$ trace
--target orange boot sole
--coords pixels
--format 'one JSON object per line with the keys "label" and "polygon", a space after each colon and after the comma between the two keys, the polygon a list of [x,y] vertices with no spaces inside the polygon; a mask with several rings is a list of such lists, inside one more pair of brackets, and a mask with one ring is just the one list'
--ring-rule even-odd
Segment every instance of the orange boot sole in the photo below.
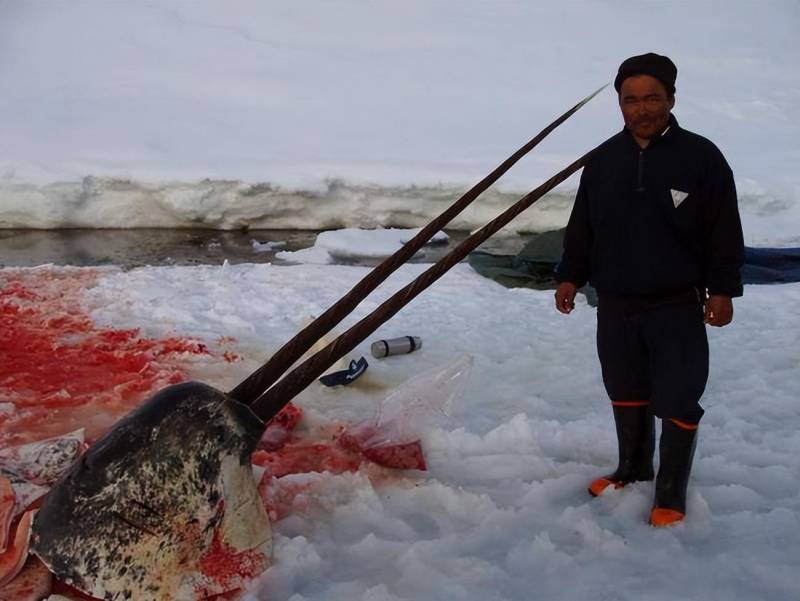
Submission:
{"label": "orange boot sole", "polygon": [[650,524],[655,527],[667,527],[675,525],[681,522],[685,517],[684,513],[674,510],[656,507],[652,509],[650,517]]}
{"label": "orange boot sole", "polygon": [[610,487],[617,489],[625,487],[625,482],[612,480],[605,478],[599,478],[590,483],[587,491],[594,497],[600,496],[604,491]]}

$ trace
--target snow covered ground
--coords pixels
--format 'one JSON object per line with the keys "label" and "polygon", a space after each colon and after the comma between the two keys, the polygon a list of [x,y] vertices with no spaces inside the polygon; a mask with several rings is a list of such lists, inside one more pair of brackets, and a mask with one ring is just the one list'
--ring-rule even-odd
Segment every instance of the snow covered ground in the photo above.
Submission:
{"label": "snow covered ground", "polygon": [[[306,410],[306,426],[362,419],[371,414],[379,400],[414,375],[469,353],[476,361],[465,391],[451,406],[448,418],[433,420],[422,434],[430,471],[404,473],[376,479],[366,473],[287,475],[285,486],[307,486],[303,500],[287,518],[276,522],[275,564],[250,590],[252,600],[505,600],[546,599],[787,601],[799,598],[800,518],[800,411],[797,404],[800,357],[800,285],[750,286],[736,303],[736,318],[730,327],[709,330],[712,365],[685,524],[662,532],[646,525],[653,485],[642,483],[592,499],[585,490],[590,479],[615,467],[616,445],[609,403],[604,393],[594,348],[594,310],[581,301],[571,317],[554,312],[551,292],[503,288],[461,264],[456,267],[353,352],[371,360],[368,372],[348,388],[309,387],[296,402]],[[367,268],[329,265],[225,265],[190,268],[157,267],[107,273],[84,296],[96,324],[143,328],[147,336],[188,335],[213,342],[223,334],[237,339],[232,349],[246,360],[224,366],[198,362],[194,376],[226,390],[295,333],[309,315],[318,314],[366,274]],[[416,353],[377,360],[369,356],[368,341],[403,335],[421,335],[425,347]],[[427,267],[423,264],[404,266],[341,326],[345,328]]]}
{"label": "snow covered ground", "polygon": [[[290,4],[270,1],[50,2],[0,1],[0,227],[99,227],[324,228],[422,225],[575,101],[611,78],[624,57],[651,50],[672,56],[679,68],[675,114],[683,126],[709,137],[724,151],[736,175],[747,243],[762,246],[799,245],[800,75],[786,58],[799,55],[800,11],[795,0],[644,3],[583,0],[568,2],[338,2]],[[628,601],[796,601],[800,596],[800,285],[748,286],[729,328],[709,330],[712,362],[685,524],[662,532],[646,525],[653,487],[643,483],[590,500],[585,488],[590,479],[613,468],[617,454],[612,421],[594,350],[594,310],[582,302],[570,317],[555,313],[550,292],[503,288],[461,264],[369,338],[420,335],[425,346],[413,354],[377,360],[368,355],[368,340],[353,353],[370,359],[368,373],[345,390],[311,386],[297,401],[306,410],[304,427],[361,419],[408,378],[469,352],[475,362],[466,390],[422,435],[430,471],[292,475],[284,483],[305,491],[287,518],[276,522],[275,564],[251,587],[250,599],[288,601],[521,601],[530,599]],[[150,337],[193,336],[212,344],[224,335],[240,361],[192,357],[192,376],[227,390],[365,275],[366,268],[351,265],[226,265],[103,270],[81,300],[98,326],[139,328]],[[572,118],[452,225],[473,229],[621,126],[615,95],[609,89]],[[548,230],[565,224],[574,178],[514,223],[517,229]],[[426,267],[407,264],[346,320],[345,328]],[[333,238],[334,247],[358,254],[361,241]]]}

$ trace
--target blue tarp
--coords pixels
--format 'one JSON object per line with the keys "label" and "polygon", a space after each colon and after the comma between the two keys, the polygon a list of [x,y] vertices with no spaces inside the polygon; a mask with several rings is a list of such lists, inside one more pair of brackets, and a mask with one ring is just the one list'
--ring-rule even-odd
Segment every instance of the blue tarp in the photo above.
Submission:
{"label": "blue tarp", "polygon": [[742,276],[744,284],[767,284],[800,282],[800,248],[761,248],[745,247],[745,264],[742,270]]}
{"label": "blue tarp", "polygon": [[[560,257],[563,240],[563,229],[534,235],[517,255],[506,255],[475,251],[468,256],[469,264],[479,273],[509,287],[521,286],[539,289],[552,289],[557,286],[553,270]],[[743,284],[776,284],[800,282],[800,248],[765,248],[745,247],[745,263],[742,269]],[[593,290],[587,287],[586,293],[592,303],[594,299]]]}

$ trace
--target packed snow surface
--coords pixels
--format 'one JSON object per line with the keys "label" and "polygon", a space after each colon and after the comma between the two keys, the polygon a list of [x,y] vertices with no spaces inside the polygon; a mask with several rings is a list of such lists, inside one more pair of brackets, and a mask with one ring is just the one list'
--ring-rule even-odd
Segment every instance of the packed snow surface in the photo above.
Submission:
{"label": "packed snow surface", "polygon": [[[775,226],[787,244],[798,242],[800,187],[796,166],[800,160],[800,73],[785,61],[800,54],[800,11],[795,0],[640,3],[593,0],[562,2],[405,1],[364,3],[357,0],[289,4],[275,1],[165,0],[155,3],[91,0],[68,4],[6,0],[0,4],[0,123],[0,227],[157,227],[264,228],[419,227],[557,116],[614,76],[621,60],[650,50],[671,56],[679,67],[675,114],[683,126],[710,138],[720,147],[734,169],[745,213],[760,219],[747,241],[759,244]],[[622,127],[615,93],[610,87],[551,135],[452,227],[471,230]],[[576,177],[565,183],[550,208],[536,207],[514,223],[514,228],[541,231],[564,225]]]}
{"label": "packed snow surface", "polygon": [[[372,415],[382,399],[420,372],[447,365],[467,352],[475,362],[463,392],[438,419],[423,420],[421,431],[429,472],[387,470],[383,478],[366,472],[294,474],[283,485],[305,491],[288,516],[275,522],[275,564],[249,589],[248,598],[293,601],[491,600],[496,601],[610,599],[638,601],[794,601],[800,594],[797,572],[800,553],[800,410],[797,405],[800,358],[800,285],[750,286],[736,303],[735,321],[724,329],[709,329],[712,364],[684,525],[659,531],[646,524],[653,484],[641,483],[591,499],[585,485],[616,465],[616,444],[609,402],[603,389],[594,348],[594,310],[579,298],[576,311],[568,317],[554,312],[551,292],[502,288],[461,263],[354,350],[351,357],[367,356],[371,339],[419,335],[425,346],[413,354],[370,360],[369,370],[351,386],[332,389],[314,383],[295,400],[305,410],[304,427],[361,420]],[[299,330],[309,316],[321,313],[369,271],[363,267],[334,265],[226,265],[187,268],[161,267],[103,271],[82,298],[97,327],[138,328],[144,336],[191,336],[210,344],[224,336],[236,339],[226,347],[244,359],[230,364],[203,355],[193,359],[193,377],[227,390]],[[428,266],[404,265],[339,327],[344,329]]]}
{"label": "packed snow surface", "polygon": [[[675,114],[682,125],[715,141],[736,175],[746,239],[751,245],[799,245],[800,233],[800,73],[786,62],[800,50],[800,11],[793,0],[648,3],[578,0],[571,2],[359,2],[305,3],[196,1],[47,3],[10,0],[0,3],[0,227],[160,227],[263,228],[420,227],[569,106],[612,78],[621,59],[650,50],[672,56],[679,68]],[[594,350],[594,310],[582,301],[570,317],[554,313],[551,292],[502,288],[461,264],[351,353],[367,356],[370,340],[416,334],[425,344],[417,353],[371,361],[367,373],[345,389],[311,385],[296,401],[306,410],[304,427],[362,420],[411,377],[470,353],[475,362],[464,392],[420,431],[429,470],[286,475],[285,487],[303,490],[302,499],[275,527],[275,564],[251,587],[248,598],[290,601],[504,601],[593,599],[643,601],[796,601],[800,596],[800,379],[800,285],[747,286],[730,327],[709,330],[712,364],[684,525],[657,531],[646,524],[653,486],[643,482],[592,500],[584,488],[591,479],[615,467],[615,431]],[[362,266],[300,264],[109,270],[87,279],[79,298],[98,327],[135,328],[155,338],[190,336],[212,344],[224,336],[237,361],[192,355],[192,376],[227,390],[368,273]],[[573,117],[451,225],[459,230],[475,228],[622,126],[614,92],[608,89]],[[576,177],[515,221],[513,228],[542,231],[565,224]],[[346,328],[427,267],[407,264],[339,326]],[[354,256],[379,256],[367,242],[337,234],[320,239],[316,251],[343,246]],[[14,402],[0,398],[0,412],[15,412]]]}

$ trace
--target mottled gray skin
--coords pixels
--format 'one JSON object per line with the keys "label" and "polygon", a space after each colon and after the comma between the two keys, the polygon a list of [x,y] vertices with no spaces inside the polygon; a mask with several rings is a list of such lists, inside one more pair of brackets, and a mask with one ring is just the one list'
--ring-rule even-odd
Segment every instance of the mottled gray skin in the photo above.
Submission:
{"label": "mottled gray skin", "polygon": [[22,481],[44,486],[51,485],[65,473],[83,449],[83,434],[80,430],[69,434],[12,447],[8,447],[0,450],[0,474],[9,478],[13,482]]}
{"label": "mottled gray skin", "polygon": [[64,475],[83,450],[83,431],[79,430],[68,434],[4,449],[0,449],[0,475],[10,481],[16,497],[15,501],[14,516],[22,514],[24,510],[47,493],[51,485]]}
{"label": "mottled gray skin", "polygon": [[250,473],[250,458],[265,426],[250,410],[219,391],[203,384],[191,382],[165,388],[119,422],[110,432],[96,442],[53,488],[35,519],[31,548],[59,578],[94,596],[107,599],[192,599],[198,587],[199,559],[210,546],[215,530],[224,519],[226,503],[231,507],[237,499],[225,499],[225,480],[231,480],[230,472],[235,470],[238,487],[244,473]]}

